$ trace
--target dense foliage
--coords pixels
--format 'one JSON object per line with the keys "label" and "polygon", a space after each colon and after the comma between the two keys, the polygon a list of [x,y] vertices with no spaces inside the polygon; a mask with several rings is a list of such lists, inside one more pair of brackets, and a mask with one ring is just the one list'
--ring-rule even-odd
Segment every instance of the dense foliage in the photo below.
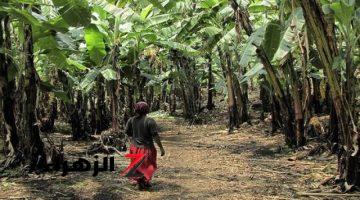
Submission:
{"label": "dense foliage", "polygon": [[[93,133],[99,133],[107,129],[121,135],[125,121],[133,114],[134,101],[147,101],[152,111],[163,109],[174,115],[180,107],[184,117],[193,123],[200,122],[199,115],[204,109],[212,110],[215,106],[213,94],[223,95],[227,99],[229,118],[229,132],[250,120],[249,110],[252,106],[248,99],[248,85],[259,87],[263,113],[271,112],[272,127],[274,132],[278,129],[285,133],[285,143],[294,148],[304,145],[311,130],[311,120],[314,116],[330,114],[329,127],[324,137],[330,148],[339,155],[339,179],[347,185],[360,185],[359,133],[360,91],[359,45],[360,15],[359,3],[354,0],[256,0],[250,1],[242,0],[87,0],[0,0],[0,61],[1,133],[6,139],[5,151],[7,158],[3,164],[7,168],[24,163],[32,169],[41,168],[46,164],[46,156],[41,139],[41,132],[52,132],[56,118],[71,123],[73,140],[86,139]],[[207,98],[207,105],[201,104]]]}

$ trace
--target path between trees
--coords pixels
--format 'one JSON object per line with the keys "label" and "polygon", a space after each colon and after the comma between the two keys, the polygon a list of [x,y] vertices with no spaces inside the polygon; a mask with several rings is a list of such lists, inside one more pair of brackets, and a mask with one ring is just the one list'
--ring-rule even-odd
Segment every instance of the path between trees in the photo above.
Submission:
{"label": "path between trees", "polygon": [[[336,161],[334,157],[327,154],[301,160],[289,161],[295,155],[293,151],[283,147],[283,139],[280,134],[272,136],[267,133],[268,125],[253,119],[253,126],[245,124],[238,130],[232,134],[227,133],[224,120],[227,114],[223,114],[204,125],[189,126],[184,121],[177,118],[161,117],[155,117],[161,129],[161,134],[166,151],[166,156],[157,158],[159,168],[153,180],[154,185],[151,192],[140,192],[125,179],[118,176],[119,172],[113,173],[109,172],[101,173],[96,177],[92,177],[90,172],[71,174],[63,178],[58,174],[33,175],[25,179],[17,178],[1,179],[0,198],[17,197],[23,197],[31,199],[38,197],[45,199],[176,199],[292,199],[305,198],[296,195],[297,192],[316,192],[323,188],[318,186],[324,179],[336,173]],[[69,157],[80,157],[76,154],[82,152],[90,143],[68,141],[65,150]],[[116,156],[116,164],[120,163],[122,168],[129,162],[120,156]]]}

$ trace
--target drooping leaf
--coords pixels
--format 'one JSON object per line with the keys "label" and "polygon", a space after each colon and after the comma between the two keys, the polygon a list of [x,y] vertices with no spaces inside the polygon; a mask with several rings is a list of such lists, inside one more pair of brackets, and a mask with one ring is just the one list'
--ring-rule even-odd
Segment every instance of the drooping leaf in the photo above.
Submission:
{"label": "drooping leaf", "polygon": [[262,73],[266,73],[265,69],[264,71],[264,67],[261,63],[257,63],[257,64],[244,74],[242,79],[241,79],[240,83],[242,83],[246,82],[255,76]]}
{"label": "drooping leaf", "polygon": [[47,29],[50,30],[54,30],[58,32],[64,33],[68,31],[69,27],[69,23],[68,25],[65,20],[60,16],[56,16],[58,17],[53,18],[42,23],[42,27]]}
{"label": "drooping leaf", "polygon": [[335,2],[330,4],[330,8],[334,11],[336,19],[342,24],[345,26],[350,26],[353,14],[354,14],[355,8],[354,3],[355,5],[355,0],[346,0],[348,1],[340,0],[342,1]]}
{"label": "drooping leaf", "polygon": [[41,24],[41,22],[35,17],[29,11],[25,9],[19,9],[11,7],[4,7],[0,6],[0,11],[7,13],[23,22],[25,22],[35,26],[40,26]]}
{"label": "drooping leaf", "polygon": [[69,58],[67,58],[66,61],[68,64],[68,65],[76,67],[77,69],[83,71],[87,69],[87,67],[76,61]]}
{"label": "drooping leaf", "polygon": [[147,19],[146,26],[148,28],[152,26],[155,26],[169,21],[173,19],[173,16],[170,14],[161,14],[163,15],[159,15],[153,16]]}
{"label": "drooping leaf", "polygon": [[96,14],[100,20],[106,20],[108,18],[109,14],[107,11],[105,11],[103,7],[99,6],[93,6],[92,9],[95,15]]}
{"label": "drooping leaf", "polygon": [[93,83],[94,83],[96,79],[100,73],[101,72],[97,69],[93,69],[89,71],[86,75],[84,79],[80,82],[79,87],[81,90],[85,90],[87,88]]}
{"label": "drooping leaf", "polygon": [[265,37],[263,42],[263,46],[267,56],[270,59],[268,60],[272,60],[273,57],[278,48],[280,40],[281,28],[280,23],[277,21],[273,21],[269,23],[268,24],[266,28],[265,35]]}
{"label": "drooping leaf", "polygon": [[158,8],[162,11],[166,11],[166,10],[163,6],[160,1],[156,0],[147,0],[154,5],[154,6]]}
{"label": "drooping leaf", "polygon": [[62,49],[66,49],[75,50],[76,46],[75,45],[75,41],[67,34],[62,33],[58,32],[55,37],[57,41],[59,44],[59,45]]}
{"label": "drooping leaf", "polygon": [[258,13],[263,12],[276,11],[278,9],[276,5],[274,3],[267,1],[259,1],[258,3],[252,4],[248,7],[249,12],[252,13]]}
{"label": "drooping leaf", "polygon": [[185,20],[184,21],[185,24],[181,29],[176,36],[176,40],[180,40],[184,37],[190,35],[191,35],[195,29],[202,24],[202,20],[200,20],[204,18],[203,17],[208,13],[203,12],[201,13],[196,15],[189,18]]}
{"label": "drooping leaf", "polygon": [[264,38],[266,27],[267,26],[262,26],[262,27],[256,30],[248,39],[248,41],[242,52],[240,62],[240,66],[246,67],[256,54],[256,46],[260,46]]}
{"label": "drooping leaf", "polygon": [[124,23],[119,25],[119,31],[123,33],[130,33],[132,31],[133,23],[131,22],[126,22]]}
{"label": "drooping leaf", "polygon": [[62,69],[68,69],[69,66],[68,65],[66,61],[67,57],[65,55],[61,50],[57,49],[52,49],[47,55],[51,62],[54,63],[57,68]]}
{"label": "drooping leaf", "polygon": [[158,45],[166,47],[171,49],[175,49],[180,51],[188,55],[196,55],[200,53],[196,50],[192,48],[188,45],[179,43],[178,42],[166,41],[158,41],[157,43]]}
{"label": "drooping leaf", "polygon": [[71,101],[69,97],[68,96],[67,92],[63,91],[51,91],[54,93],[55,97],[59,98],[61,100],[66,103],[71,103]]}
{"label": "drooping leaf", "polygon": [[170,10],[176,5],[177,1],[171,0],[165,0],[163,4],[166,11]]}
{"label": "drooping leaf", "polygon": [[63,18],[69,25],[74,26],[86,26],[90,24],[91,20],[91,12],[87,1],[85,0],[52,0],[53,3]]}
{"label": "drooping leaf", "polygon": [[146,41],[146,42],[151,43],[152,43],[156,42],[157,38],[158,38],[156,34],[151,32],[146,33],[142,34],[142,38],[147,40]]}
{"label": "drooping leaf", "polygon": [[213,7],[219,3],[218,0],[202,0],[200,4],[201,7],[207,9],[209,9]]}
{"label": "drooping leaf", "polygon": [[106,55],[105,46],[103,35],[98,29],[95,25],[91,25],[85,29],[85,38],[87,49],[89,53],[90,57],[91,60],[98,65],[100,65],[104,56]]}
{"label": "drooping leaf", "polygon": [[38,40],[36,43],[36,47],[37,47],[42,50],[47,50],[56,49],[58,48],[58,44],[54,37],[52,36],[46,36],[48,37],[43,37],[39,39]]}
{"label": "drooping leaf", "polygon": [[210,36],[213,36],[220,33],[222,30],[219,28],[215,26],[208,26],[202,29],[201,30],[200,32],[204,33]]}
{"label": "drooping leaf", "polygon": [[289,24],[288,23],[288,27],[282,35],[281,40],[279,46],[274,55],[272,59],[273,62],[279,62],[283,60],[291,51],[293,51],[296,46],[296,34],[301,32],[303,28],[305,23],[305,19],[304,19],[302,10],[301,8],[297,8],[293,14]]}
{"label": "drooping leaf", "polygon": [[60,90],[53,85],[48,82],[42,81],[40,81],[39,88],[43,91],[47,92],[51,92],[58,98],[66,103],[70,103],[71,101],[68,96],[67,93],[67,92]]}
{"label": "drooping leaf", "polygon": [[225,33],[220,39],[221,44],[222,43],[226,43],[231,42],[235,37],[236,39],[236,31],[234,25],[232,26],[230,26],[228,31],[226,32]]}
{"label": "drooping leaf", "polygon": [[102,70],[101,73],[105,79],[109,81],[112,80],[117,80],[116,72],[112,69],[108,68],[109,69]]}
{"label": "drooping leaf", "polygon": [[140,16],[142,20],[145,20],[148,16],[152,10],[153,6],[154,5],[149,5],[141,11]]}
{"label": "drooping leaf", "polygon": [[106,0],[88,0],[94,5],[96,5],[102,8],[107,12],[111,14],[116,17],[119,17],[123,15],[126,11],[130,10],[130,8],[123,9],[118,7],[115,5],[111,3]]}
{"label": "drooping leaf", "polygon": [[[225,43],[227,43],[233,40],[233,38],[236,38],[236,34],[235,27],[233,26],[229,26],[227,29],[222,32],[215,34],[218,31],[216,31],[212,33],[216,35],[210,36],[210,37],[204,44],[202,48],[203,50],[211,52],[214,47],[218,44]],[[211,31],[208,33],[211,34]]]}

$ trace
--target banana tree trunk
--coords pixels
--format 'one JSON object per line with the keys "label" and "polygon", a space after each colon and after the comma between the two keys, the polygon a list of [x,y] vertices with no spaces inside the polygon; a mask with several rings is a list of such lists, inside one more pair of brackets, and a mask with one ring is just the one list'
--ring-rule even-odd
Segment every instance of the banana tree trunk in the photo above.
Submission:
{"label": "banana tree trunk", "polygon": [[321,95],[320,80],[313,78],[312,81],[313,94],[311,94],[311,98],[310,100],[312,109],[315,114],[319,114],[323,111],[322,106],[320,99]]}
{"label": "banana tree trunk", "polygon": [[265,113],[270,112],[271,112],[272,108],[271,100],[271,96],[270,91],[269,84],[266,79],[264,75],[260,75],[259,80],[260,78],[260,98],[262,106],[262,111],[260,117],[261,120],[264,120],[265,116]]}
{"label": "banana tree trunk", "polygon": [[338,167],[340,175],[340,179],[349,185],[353,185],[360,186],[360,157],[358,144],[360,143],[359,134],[352,115],[352,109],[344,99],[344,94],[340,89],[341,87],[336,75],[332,68],[335,58],[338,54],[333,26],[326,21],[319,0],[315,0],[313,1],[300,1],[307,24],[310,29],[316,45],[320,59],[324,67],[324,71],[329,83],[331,95],[337,118],[339,124],[341,149],[339,155],[339,165]]}
{"label": "banana tree trunk", "polygon": [[122,77],[121,69],[118,69],[117,65],[119,52],[119,46],[120,45],[116,44],[113,49],[112,67],[116,72],[116,78],[118,79],[110,81],[110,92],[111,114],[111,126],[114,131],[118,132],[118,131],[123,129],[124,125],[122,121],[122,116],[123,116],[121,107],[125,104],[122,100],[121,96],[123,96],[123,90],[122,81],[123,75]]}
{"label": "banana tree trunk", "polygon": [[96,133],[100,133],[107,128],[108,123],[107,119],[106,110],[105,97],[104,78],[100,76],[97,78],[96,95],[97,99],[96,104]]}
{"label": "banana tree trunk", "polygon": [[[264,66],[267,73],[267,77],[269,84],[270,82],[271,87],[274,92],[280,106],[281,113],[284,120],[282,120],[284,124],[283,129],[285,136],[285,141],[287,145],[292,146],[296,146],[296,138],[294,132],[295,128],[293,124],[292,111],[291,105],[289,104],[288,100],[282,87],[279,80],[276,75],[276,72],[265,52],[264,48],[261,45],[256,47],[256,53],[258,57]],[[237,0],[231,0],[230,3],[235,13],[236,18],[238,23],[245,31],[249,37],[253,32],[252,24],[250,20],[249,13],[245,9],[238,5]]]}
{"label": "banana tree trunk", "polygon": [[176,101],[175,86],[175,82],[172,78],[170,81],[170,98],[169,96],[170,102],[170,115],[174,115],[176,110]]}
{"label": "banana tree trunk", "polygon": [[77,140],[86,139],[87,137],[85,134],[83,125],[80,118],[81,112],[79,109],[80,108],[76,102],[81,101],[82,101],[79,96],[75,91],[73,91],[69,84],[68,79],[66,75],[62,70],[58,70],[58,76],[60,81],[63,85],[63,90],[67,92],[67,98],[71,101],[69,102],[64,102],[67,116],[67,119],[71,127],[73,140]]}
{"label": "banana tree trunk", "polygon": [[[232,132],[234,128],[238,128],[240,124],[240,120],[239,113],[236,101],[235,92],[234,87],[233,74],[232,70],[230,66],[230,57],[225,55],[220,48],[218,46],[218,50],[221,62],[220,65],[222,69],[224,77],[225,77],[226,81],[228,97],[227,98],[228,107],[229,121],[229,132]],[[226,63],[223,62],[225,61]]]}
{"label": "banana tree trunk", "polygon": [[33,45],[32,26],[28,24],[24,24],[24,61],[25,65],[24,74],[24,89],[22,95],[22,109],[20,126],[21,128],[19,132],[20,140],[20,148],[22,152],[24,160],[24,164],[29,166],[30,170],[39,169],[43,169],[46,165],[46,158],[44,148],[44,144],[41,139],[39,131],[38,122],[36,115],[37,89],[38,90],[37,84],[39,79],[34,64]]}
{"label": "banana tree trunk", "polygon": [[[240,119],[240,124],[246,122],[250,123],[250,118],[248,114],[247,104],[247,100],[245,95],[243,92],[243,88],[241,88],[239,81],[235,73],[232,73],[233,75],[234,88],[236,99],[237,107],[239,111]],[[229,59],[231,63],[231,59],[230,56],[226,56],[229,58]]]}
{"label": "banana tree trunk", "polygon": [[278,103],[277,99],[274,94],[272,95],[271,96],[271,119],[272,129],[272,133],[274,133],[279,129],[284,128],[282,127],[283,121],[283,119],[281,117],[280,112],[278,112],[280,109],[279,103]]}
{"label": "banana tree trunk", "polygon": [[132,85],[126,85],[125,88],[124,106],[124,110],[123,114],[124,114],[123,120],[124,118],[124,123],[126,123],[129,118],[134,115],[134,96],[135,94],[134,89]]}
{"label": "banana tree trunk", "polygon": [[183,103],[183,107],[184,117],[189,120],[194,120],[195,116],[198,112],[197,105],[197,99],[195,95],[196,91],[195,83],[196,85],[195,76],[193,72],[191,60],[183,55],[181,55],[181,53],[177,51],[172,51],[173,56],[174,57],[173,59],[178,71],[181,75],[182,76],[179,80],[179,83],[182,95]]}
{"label": "banana tree trunk", "polygon": [[90,134],[94,134],[96,131],[96,110],[95,101],[93,96],[89,96],[89,113],[90,111],[89,117],[88,117],[90,121],[89,132]]}
{"label": "banana tree trunk", "polygon": [[297,147],[303,146],[305,144],[304,127],[304,118],[303,114],[302,105],[301,92],[300,94],[301,88],[299,78],[297,74],[294,69],[293,63],[293,59],[290,53],[290,57],[285,65],[287,73],[289,76],[289,83],[291,86],[291,91],[293,102],[295,114],[295,123],[296,139],[296,143]]}
{"label": "banana tree trunk", "polygon": [[50,113],[46,119],[46,120],[42,122],[40,129],[43,132],[52,132],[54,129],[55,120],[57,117],[57,100],[54,98],[51,99],[50,109]]}
{"label": "banana tree trunk", "polygon": [[215,106],[213,100],[213,94],[214,88],[213,77],[212,66],[212,62],[211,55],[210,54],[206,54],[208,55],[206,56],[208,61],[207,65],[208,67],[208,80],[207,89],[208,95],[206,108],[209,110],[212,110]]}
{"label": "banana tree trunk", "polygon": [[11,80],[8,79],[8,72],[12,64],[12,60],[8,55],[3,52],[11,52],[10,24],[9,17],[5,16],[4,18],[0,17],[0,48],[4,48],[4,51],[0,52],[0,96],[2,100],[2,111],[4,122],[4,137],[5,139],[4,152],[6,156],[5,168],[11,167],[18,164],[20,156],[20,153],[17,151],[19,143],[18,140],[18,131],[16,125],[16,117],[15,105],[16,107],[15,92],[16,90],[15,79]]}

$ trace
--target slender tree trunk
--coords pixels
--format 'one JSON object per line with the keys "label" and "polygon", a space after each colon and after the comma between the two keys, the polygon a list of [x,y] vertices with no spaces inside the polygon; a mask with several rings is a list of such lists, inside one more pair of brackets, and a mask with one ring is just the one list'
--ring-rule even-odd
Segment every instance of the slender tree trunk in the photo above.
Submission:
{"label": "slender tree trunk", "polygon": [[156,107],[153,106],[155,98],[154,97],[154,92],[155,94],[154,87],[155,86],[150,86],[147,91],[146,100],[148,104],[151,109],[149,110],[154,111],[158,110],[156,108]]}
{"label": "slender tree trunk", "polygon": [[100,134],[101,132],[107,128],[107,122],[108,124],[106,113],[105,96],[104,81],[103,77],[99,76],[97,79],[96,95],[97,99],[96,104],[96,133]]}
{"label": "slender tree trunk", "polygon": [[90,117],[90,132],[88,133],[94,134],[96,131],[96,109],[94,97],[90,96],[89,95],[90,110],[90,114],[89,119]]}
{"label": "slender tree trunk", "polygon": [[[346,42],[345,60],[346,68],[345,72],[346,71],[345,75],[346,77],[345,88],[344,92],[346,95],[346,101],[350,108],[354,108],[355,107],[356,89],[355,85],[359,85],[356,79],[354,74],[355,74],[356,67],[353,63],[352,57],[352,45],[348,43],[350,43],[351,42]],[[352,116],[354,116],[354,119],[358,119],[356,118],[357,112],[356,114],[355,109],[353,109],[350,111]]]}
{"label": "slender tree trunk", "polygon": [[242,89],[238,79],[235,75],[233,75],[234,85],[236,93],[236,98],[238,106],[240,117],[240,123],[249,122],[247,123],[251,124],[250,117],[248,111],[248,106],[247,102],[248,102],[246,93],[243,93],[243,87]]}
{"label": "slender tree trunk", "polygon": [[72,136],[73,140],[81,140],[87,138],[84,131],[84,126],[82,118],[80,105],[82,100],[81,94],[79,91],[77,94],[75,93],[76,104],[69,104],[67,107],[67,108],[70,112],[70,119],[69,119],[72,130]]}
{"label": "slender tree trunk", "polygon": [[170,81],[171,88],[170,89],[170,104],[169,102],[170,106],[170,115],[174,115],[176,111],[176,101],[175,86],[175,82],[172,78]]}
{"label": "slender tree trunk", "polygon": [[[233,77],[234,89],[236,98],[236,102],[239,113],[240,124],[241,124],[245,122],[251,123],[250,120],[250,118],[248,114],[247,104],[247,100],[246,97],[243,92],[237,77],[233,72]],[[231,58],[229,55],[227,56],[231,63]],[[226,52],[225,54],[227,54]]]}
{"label": "slender tree trunk", "polygon": [[63,90],[67,92],[67,95],[68,99],[72,102],[64,102],[66,110],[67,116],[68,121],[71,127],[73,140],[78,140],[87,139],[88,135],[84,132],[86,130],[83,126],[82,120],[80,119],[83,115],[81,110],[81,106],[79,105],[78,101],[82,101],[82,95],[73,91],[69,84],[68,79],[66,75],[62,70],[58,70],[58,76],[60,81],[63,85]]}
{"label": "slender tree trunk", "polygon": [[[250,118],[248,114],[248,108],[247,110],[248,100],[248,94],[247,92],[248,88],[247,83],[244,83],[241,87],[240,84],[236,75],[234,74],[235,92],[236,92],[238,108],[240,112],[240,119],[241,123],[245,122],[249,122],[250,124]],[[235,28],[237,35],[237,42],[240,43],[241,41],[241,15],[239,15],[237,6],[232,6],[232,7],[234,11],[235,19]],[[245,66],[239,66],[239,77],[243,77],[243,68],[245,68]],[[239,58],[237,52],[235,52],[236,58]]]}
{"label": "slender tree trunk", "polygon": [[191,79],[192,81],[192,86],[194,95],[195,103],[195,113],[198,114],[201,110],[201,98],[202,100],[201,91],[201,84],[197,81],[195,72],[196,70],[196,65],[192,63],[191,68],[191,73],[193,78]]}
{"label": "slender tree trunk", "polygon": [[313,78],[312,80],[313,90],[313,94],[311,94],[311,100],[312,110],[313,110],[315,114],[320,114],[322,111],[322,105],[320,101],[321,94],[320,89],[320,80]]}
{"label": "slender tree trunk", "polygon": [[[134,109],[135,101],[134,103],[135,90],[134,86],[136,85],[134,78],[130,78],[129,81],[130,84],[126,84],[125,86],[124,101],[124,116],[123,114],[124,123],[126,123],[130,117],[134,115]],[[136,65],[133,65],[132,68],[132,73],[135,74],[135,77],[140,75],[140,72]]]}
{"label": "slender tree trunk", "polygon": [[139,97],[137,101],[145,101],[144,94],[146,82],[146,78],[144,77],[139,77],[140,79],[140,81],[138,81],[138,85]]}
{"label": "slender tree trunk", "polygon": [[55,120],[57,117],[57,100],[54,98],[52,98],[51,101],[50,109],[50,113],[46,119],[46,120],[42,122],[40,129],[43,132],[52,132],[54,129]]}
{"label": "slender tree trunk", "polygon": [[[157,103],[153,101],[155,100],[154,96],[154,86],[151,86],[147,88],[146,95],[146,102],[147,102],[149,106],[151,111],[156,111],[156,105],[154,108],[153,103]],[[154,66],[154,62],[151,58],[150,60],[150,64],[149,69],[150,67],[151,72],[155,72]]]}
{"label": "slender tree trunk", "polygon": [[269,84],[266,80],[265,76],[263,75],[261,75],[260,78],[260,98],[262,106],[262,111],[260,117],[261,120],[264,120],[265,116],[265,113],[270,112],[272,109],[271,97],[270,92],[270,88]]}
{"label": "slender tree trunk", "polygon": [[[222,68],[224,76],[226,80],[228,96],[227,102],[228,102],[229,123],[229,132],[232,132],[234,128],[238,128],[240,124],[239,112],[237,106],[234,88],[233,75],[232,71],[230,67],[231,63],[229,56],[225,56],[225,59],[221,59],[224,55],[220,48],[218,46],[218,50],[221,62],[220,64]],[[222,61],[225,60],[226,64]]]}
{"label": "slender tree trunk", "polygon": [[4,152],[7,158],[4,168],[11,167],[18,164],[20,156],[18,149],[19,141],[18,134],[16,124],[16,117],[15,104],[16,106],[15,93],[16,89],[15,83],[15,79],[9,80],[8,73],[10,67],[13,67],[11,58],[9,54],[11,50],[10,25],[9,17],[5,15],[4,19],[0,17],[0,48],[4,48],[3,52],[0,52],[0,94],[2,101],[2,112],[4,120],[5,129],[5,133],[4,137],[6,138]]}
{"label": "slender tree trunk", "polygon": [[[160,94],[156,97],[155,96],[156,101],[153,103],[155,103],[154,105],[154,109],[157,109],[155,108],[159,107],[160,110],[160,106],[164,111],[167,111],[168,109],[168,105],[166,97],[167,95],[167,89],[168,81],[163,81],[162,85],[161,86],[161,90]],[[162,73],[161,71],[160,75]],[[158,106],[156,106],[157,104]]]}
{"label": "slender tree trunk", "polygon": [[134,88],[132,86],[128,85],[127,84],[125,91],[126,96],[125,97],[125,105],[124,110],[125,108],[124,115],[124,122],[126,123],[129,118],[134,115],[134,108],[133,110],[134,104],[134,98],[133,100],[134,94]]}
{"label": "slender tree trunk", "polygon": [[297,74],[294,69],[292,56],[290,54],[290,57],[287,62],[288,63],[285,63],[289,76],[289,80],[290,79],[289,83],[292,87],[291,88],[291,93],[292,95],[295,114],[295,123],[296,139],[296,143],[297,147],[303,146],[305,144],[304,127],[304,118],[302,109],[301,90],[299,78]]}
{"label": "slender tree trunk", "polygon": [[272,133],[274,133],[279,129],[284,128],[282,127],[283,121],[283,120],[280,115],[280,112],[278,112],[280,109],[280,107],[276,97],[274,96],[276,95],[271,95],[271,115]]}
{"label": "slender tree trunk", "polygon": [[212,62],[211,55],[209,54],[207,54],[208,66],[208,83],[207,87],[208,95],[207,102],[207,106],[206,106],[208,110],[212,110],[215,106],[213,100],[213,95],[214,85],[213,81],[212,66]]}
{"label": "slender tree trunk", "polygon": [[120,110],[120,102],[119,98],[121,87],[120,89],[121,82],[121,78],[120,69],[117,68],[118,57],[119,51],[119,45],[116,44],[113,49],[112,67],[116,72],[117,80],[110,81],[110,92],[111,112],[111,118],[112,118],[111,122],[111,126],[114,131],[117,132],[120,130]]}
{"label": "slender tree trunk", "polygon": [[173,59],[177,67],[177,69],[180,73],[182,77],[179,80],[180,87],[182,91],[183,107],[184,113],[184,117],[189,120],[193,121],[195,119],[195,115],[199,112],[198,107],[197,103],[198,99],[195,95],[195,92],[198,92],[196,88],[196,83],[195,76],[193,72],[192,65],[190,59],[180,54],[180,52],[174,51],[172,52],[173,56],[174,54]]}

